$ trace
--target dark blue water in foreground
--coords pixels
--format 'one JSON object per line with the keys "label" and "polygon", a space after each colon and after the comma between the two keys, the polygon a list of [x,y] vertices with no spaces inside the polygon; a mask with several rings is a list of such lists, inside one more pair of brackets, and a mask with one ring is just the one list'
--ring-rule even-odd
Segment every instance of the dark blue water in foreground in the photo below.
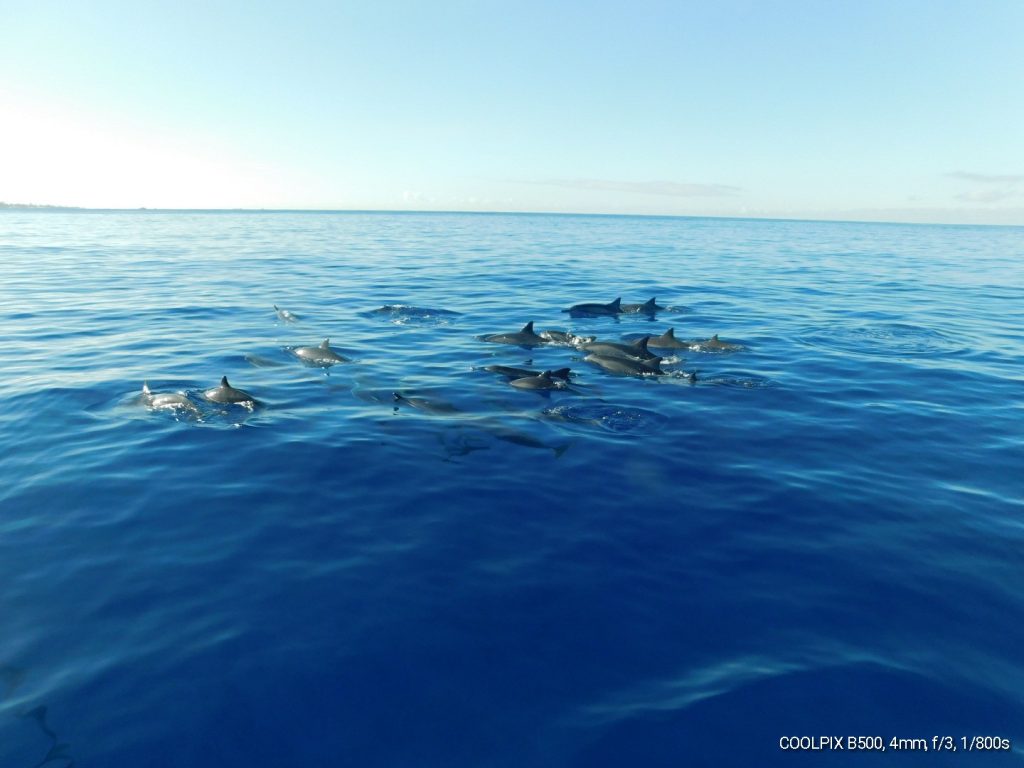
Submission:
{"label": "dark blue water in foreground", "polygon": [[[0,766],[501,766],[1020,765],[1024,744],[1024,229],[572,216],[2,212],[0,224]],[[685,350],[662,377],[617,377],[587,363],[573,347],[525,349],[481,342],[478,334],[517,330],[527,322],[615,339],[668,329],[689,340],[717,334],[747,349],[719,354]],[[780,736],[927,738],[929,753],[783,752]],[[571,390],[542,394],[514,389],[482,365],[527,365],[577,371]],[[561,307],[618,297],[635,304],[657,295],[660,314],[570,320]],[[354,362],[327,370],[303,366],[287,349],[327,338]],[[224,375],[260,400],[259,408],[213,407],[200,396]],[[935,752],[932,736],[1009,738],[1009,752]],[[139,397],[144,379],[155,392],[184,392],[198,412],[148,409]],[[394,404],[394,391],[427,400],[427,410]],[[274,303],[300,316],[294,324],[278,319]]]}

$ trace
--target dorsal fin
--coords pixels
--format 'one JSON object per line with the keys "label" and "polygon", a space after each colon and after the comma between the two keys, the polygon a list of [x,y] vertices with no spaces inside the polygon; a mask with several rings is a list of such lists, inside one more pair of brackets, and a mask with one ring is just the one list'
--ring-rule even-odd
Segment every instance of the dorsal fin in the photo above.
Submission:
{"label": "dorsal fin", "polygon": [[718,341],[719,339],[719,337],[717,333],[712,336],[711,341]]}
{"label": "dorsal fin", "polygon": [[674,339],[675,338],[674,333],[674,326],[673,328],[669,328],[663,335],[664,338]]}
{"label": "dorsal fin", "polygon": [[222,376],[222,378],[220,384],[223,387],[230,387],[230,385],[226,376]]}
{"label": "dorsal fin", "polygon": [[325,338],[321,344],[320,343],[320,348],[323,349],[329,349],[329,338]]}
{"label": "dorsal fin", "polygon": [[522,328],[521,332],[523,333],[534,334],[534,322],[530,321]]}
{"label": "dorsal fin", "polygon": [[274,308],[276,311],[280,311],[277,305],[275,304],[274,303]]}
{"label": "dorsal fin", "polygon": [[610,309],[617,311],[621,310],[620,309],[621,301],[621,297],[618,297],[608,305]]}
{"label": "dorsal fin", "polygon": [[148,386],[148,382],[144,380],[142,388],[142,391],[144,395],[149,395],[152,393],[151,392]]}
{"label": "dorsal fin", "polygon": [[559,378],[568,379],[571,369],[567,367],[565,368],[558,369],[550,372],[551,376]]}
{"label": "dorsal fin", "polygon": [[643,337],[632,344],[636,348],[643,352],[648,352],[648,344],[650,337],[649,335]]}
{"label": "dorsal fin", "polygon": [[643,306],[647,307],[654,308],[656,304],[656,297],[652,297],[649,301],[645,302]]}
{"label": "dorsal fin", "polygon": [[550,380],[552,376],[552,371],[548,370],[543,371],[540,375],[539,373],[539,378],[543,378],[545,380]]}

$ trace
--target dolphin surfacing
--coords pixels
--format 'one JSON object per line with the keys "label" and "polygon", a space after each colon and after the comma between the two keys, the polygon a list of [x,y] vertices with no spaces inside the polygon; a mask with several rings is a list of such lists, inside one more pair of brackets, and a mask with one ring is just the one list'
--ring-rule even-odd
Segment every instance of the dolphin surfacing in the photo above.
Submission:
{"label": "dolphin surfacing", "polygon": [[665,333],[659,336],[650,338],[648,342],[648,346],[657,348],[670,349],[682,349],[691,347],[691,343],[677,339],[674,334],[674,328],[669,328]]}
{"label": "dolphin surfacing", "polygon": [[656,298],[653,298],[641,304],[629,304],[621,305],[621,313],[628,313],[654,315],[656,312],[665,310],[667,308],[661,306],[656,303]]}
{"label": "dolphin surfacing", "polygon": [[578,346],[585,343],[595,341],[595,337],[591,336],[579,336],[571,332],[567,332],[555,330],[544,330],[539,335],[551,344],[561,344],[569,346]]}
{"label": "dolphin surfacing", "polygon": [[276,304],[273,305],[277,316],[282,322],[291,323],[297,322],[299,318],[293,313],[286,309],[279,308]]}
{"label": "dolphin surfacing", "polygon": [[309,346],[297,347],[292,350],[293,354],[307,364],[323,367],[327,367],[339,363],[350,362],[349,359],[337,353],[331,348],[329,338],[325,338],[321,344],[317,346]]}
{"label": "dolphin surfacing", "polygon": [[[510,379],[517,379],[537,376],[541,375],[542,371],[499,365],[491,365],[484,368],[486,371],[499,374],[507,377]],[[568,381],[571,371],[569,367],[548,371],[552,377],[559,378]]]}
{"label": "dolphin surfacing", "polygon": [[576,304],[569,308],[561,311],[567,312],[574,317],[601,316],[616,316],[622,312],[621,303],[621,296],[608,304],[592,303],[588,303]]}
{"label": "dolphin surfacing", "polygon": [[623,357],[641,360],[650,360],[656,356],[647,349],[650,336],[646,336],[632,343],[604,342],[594,342],[581,345],[580,349],[592,354],[611,357]]}
{"label": "dolphin surfacing", "polygon": [[257,403],[256,399],[250,394],[242,390],[235,388],[230,385],[226,376],[223,376],[219,386],[208,389],[203,393],[205,398],[212,402],[224,404],[238,404],[252,406]]}
{"label": "dolphin surfacing", "polygon": [[147,406],[155,410],[166,410],[183,411],[193,414],[198,414],[198,407],[182,393],[153,393],[148,386],[148,382],[144,381],[142,389],[142,399]]}
{"label": "dolphin surfacing", "polygon": [[529,321],[519,332],[509,333],[488,334],[480,338],[485,342],[509,344],[526,347],[539,346],[548,342],[539,335],[535,333],[533,321]]}
{"label": "dolphin surfacing", "polygon": [[666,373],[659,366],[663,358],[657,357],[647,360],[641,360],[634,358],[610,356],[595,354],[591,354],[584,358],[585,362],[590,362],[610,372],[636,376],[662,375]]}
{"label": "dolphin surfacing", "polygon": [[711,338],[705,341],[695,342],[692,347],[701,351],[728,352],[740,351],[746,348],[741,345],[720,340],[718,334],[714,334]]}
{"label": "dolphin surfacing", "polygon": [[538,375],[519,378],[510,381],[510,385],[519,389],[538,390],[547,390],[560,389],[564,387],[564,383],[555,380],[552,371],[546,370]]}

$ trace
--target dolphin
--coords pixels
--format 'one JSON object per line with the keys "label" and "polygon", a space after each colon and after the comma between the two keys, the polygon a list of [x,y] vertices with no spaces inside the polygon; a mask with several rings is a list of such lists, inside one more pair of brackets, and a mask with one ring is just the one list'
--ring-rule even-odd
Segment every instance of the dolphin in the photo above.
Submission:
{"label": "dolphin", "polygon": [[546,370],[538,375],[519,378],[510,381],[511,386],[521,389],[540,390],[562,389],[565,385],[554,379],[552,371]]}
{"label": "dolphin", "polygon": [[575,346],[594,341],[596,337],[590,336],[579,336],[572,333],[555,330],[545,330],[540,333],[540,337],[551,343],[560,344],[565,344]]}
{"label": "dolphin", "polygon": [[452,316],[456,316],[461,313],[444,309],[419,307],[409,305],[396,304],[392,305],[385,305],[363,314],[370,315],[385,315],[402,316],[408,318],[420,318],[429,319],[437,315]]}
{"label": "dolphin", "polygon": [[637,376],[655,374],[660,375],[665,373],[660,366],[662,358],[656,357],[646,360],[640,360],[633,358],[611,356],[596,354],[591,354],[586,356],[584,360],[595,364],[611,372]]}
{"label": "dolphin", "polygon": [[184,395],[179,393],[158,393],[154,394],[148,387],[148,383],[144,381],[142,389],[142,394],[143,402],[152,409],[160,409],[181,410],[196,414],[198,413],[198,409],[195,404]]}
{"label": "dolphin", "polygon": [[660,336],[654,337],[649,337],[648,346],[657,348],[670,349],[676,349],[689,348],[691,343],[678,340],[674,334],[674,328],[669,328],[665,333]]}
{"label": "dolphin", "polygon": [[427,413],[439,415],[445,415],[461,413],[459,409],[452,405],[443,401],[417,397],[407,397],[398,392],[393,392],[392,396],[395,403],[409,406]]}
{"label": "dolphin", "polygon": [[461,426],[453,426],[437,433],[437,439],[444,449],[446,457],[443,461],[450,462],[455,458],[465,456],[476,451],[487,450],[491,447],[485,442],[474,440],[472,432],[467,434],[467,430]]}
{"label": "dolphin", "polygon": [[744,346],[737,344],[719,340],[718,334],[714,334],[710,339],[700,342],[696,342],[693,346],[704,351],[710,351],[727,352],[743,350]]}
{"label": "dolphin", "polygon": [[276,367],[280,367],[286,364],[285,362],[278,360],[268,358],[260,355],[247,353],[243,356],[247,362],[255,367],[261,367],[265,368]]}
{"label": "dolphin", "polygon": [[[541,371],[498,365],[493,365],[484,367],[484,370],[506,376],[511,379],[516,379],[528,377],[534,377],[540,375]],[[569,367],[548,371],[552,377],[563,379],[568,381],[571,370]]]}
{"label": "dolphin", "polygon": [[287,309],[281,309],[275,303],[274,308],[279,319],[284,322],[291,323],[297,322],[298,317]]}
{"label": "dolphin", "polygon": [[255,397],[246,392],[232,387],[229,383],[226,376],[223,376],[219,386],[208,389],[203,393],[205,398],[213,402],[228,404],[239,404],[252,405],[256,403]]}
{"label": "dolphin", "polygon": [[308,364],[324,367],[330,366],[342,362],[350,362],[349,359],[337,353],[330,347],[329,338],[325,338],[321,344],[317,346],[309,346],[297,347],[292,350],[293,354]]}
{"label": "dolphin", "polygon": [[608,304],[592,303],[586,303],[574,305],[568,309],[562,311],[567,312],[572,316],[594,316],[605,315],[616,316],[622,312],[621,303],[621,298],[617,298]]}
{"label": "dolphin", "polygon": [[554,452],[555,458],[559,458],[571,446],[571,442],[557,445],[549,444],[527,432],[516,429],[495,420],[487,420],[475,423],[478,427],[486,433],[500,440],[522,446],[537,449],[550,450]]}
{"label": "dolphin", "polygon": [[545,339],[535,333],[533,328],[534,322],[530,321],[519,332],[509,333],[490,334],[480,337],[483,341],[495,343],[500,343],[516,345],[526,347],[542,345],[546,343]]}
{"label": "dolphin", "polygon": [[621,313],[637,313],[653,315],[658,311],[667,309],[661,306],[656,303],[656,298],[651,298],[650,300],[641,304],[629,304],[621,305]]}
{"label": "dolphin", "polygon": [[602,342],[595,342],[584,344],[579,349],[592,354],[613,357],[625,357],[643,360],[650,360],[656,356],[647,349],[650,336],[646,336],[634,342],[630,343]]}

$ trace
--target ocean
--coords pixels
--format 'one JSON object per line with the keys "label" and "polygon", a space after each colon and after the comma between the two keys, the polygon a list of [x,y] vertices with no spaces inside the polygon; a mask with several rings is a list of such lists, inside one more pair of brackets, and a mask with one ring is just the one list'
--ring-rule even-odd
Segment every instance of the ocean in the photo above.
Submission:
{"label": "ocean", "polygon": [[[289,212],[6,212],[0,211],[0,757],[1,768],[273,766],[443,767],[1021,765],[1024,740],[1024,228],[611,216]],[[664,375],[617,375],[582,359],[587,353],[569,344],[523,347],[482,341],[482,335],[518,331],[531,320],[536,328],[627,342],[672,328],[687,347],[662,351]],[[517,390],[487,365],[573,370],[569,382],[553,390]],[[572,317],[565,307],[620,298],[627,304],[658,298],[659,312]],[[324,341],[350,361],[325,368],[302,363],[293,350]],[[201,395],[224,377],[258,402],[220,406]],[[153,393],[179,393],[178,407],[158,408],[141,393],[144,381]],[[715,334],[740,348],[718,351],[701,345]]]}

